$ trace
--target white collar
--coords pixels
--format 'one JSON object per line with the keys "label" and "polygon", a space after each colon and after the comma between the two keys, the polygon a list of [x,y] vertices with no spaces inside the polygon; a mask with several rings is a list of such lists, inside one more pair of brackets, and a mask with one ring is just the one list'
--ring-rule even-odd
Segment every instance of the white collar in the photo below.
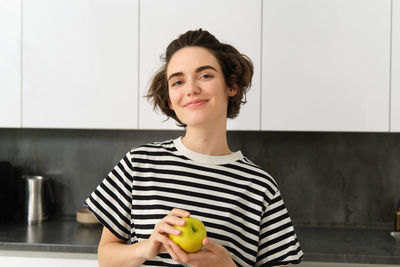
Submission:
{"label": "white collar", "polygon": [[240,159],[243,158],[241,151],[237,151],[227,155],[217,156],[207,155],[196,152],[193,151],[184,146],[182,142],[182,137],[178,137],[178,138],[173,140],[175,146],[178,151],[183,155],[192,160],[196,162],[214,165],[220,165],[224,164],[231,163]]}

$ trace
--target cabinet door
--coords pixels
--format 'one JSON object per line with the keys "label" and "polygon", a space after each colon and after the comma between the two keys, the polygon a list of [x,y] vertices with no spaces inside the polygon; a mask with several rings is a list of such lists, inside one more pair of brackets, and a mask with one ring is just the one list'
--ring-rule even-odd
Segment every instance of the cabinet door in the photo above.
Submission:
{"label": "cabinet door", "polygon": [[389,84],[390,62],[390,0],[308,0],[304,1],[290,0],[264,0],[263,6],[262,107],[262,130],[341,131],[389,131]]}
{"label": "cabinet door", "polygon": [[330,262],[306,262],[302,261],[299,265],[296,266],[301,267],[392,267],[395,265],[383,264],[372,264],[354,263],[350,263]]}
{"label": "cabinet door", "polygon": [[392,35],[392,60],[391,83],[391,132],[400,132],[400,0],[393,0]]}
{"label": "cabinet door", "polygon": [[153,111],[151,104],[142,96],[146,94],[152,76],[160,66],[160,56],[164,53],[167,46],[171,41],[186,31],[201,28],[207,30],[213,34],[222,42],[230,43],[243,53],[251,58],[255,67],[255,74],[253,78],[253,85],[248,94],[248,103],[242,107],[240,114],[235,120],[228,120],[228,129],[239,129],[256,130],[260,129],[260,63],[261,21],[261,1],[235,0],[221,0],[217,1],[209,0],[198,1],[190,0],[147,0],[141,2],[140,41],[140,94],[139,129],[178,129],[173,119],[163,122],[167,118]]}
{"label": "cabinet door", "polygon": [[0,127],[21,127],[21,45],[21,1],[9,0],[0,0],[0,82]]}
{"label": "cabinet door", "polygon": [[9,267],[7,266],[20,267],[51,267],[55,266],[60,267],[97,267],[98,265],[97,258],[97,254],[77,253],[63,253],[53,252],[19,251],[0,251],[0,266]]}
{"label": "cabinet door", "polygon": [[138,0],[97,1],[93,0],[30,0],[23,3],[23,127],[74,128],[137,128],[138,44]]}

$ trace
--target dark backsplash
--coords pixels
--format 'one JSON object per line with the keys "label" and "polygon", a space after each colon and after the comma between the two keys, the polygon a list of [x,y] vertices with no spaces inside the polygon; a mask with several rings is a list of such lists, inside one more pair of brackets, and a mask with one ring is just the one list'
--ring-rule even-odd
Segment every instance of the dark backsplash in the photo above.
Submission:
{"label": "dark backsplash", "polygon": [[[345,133],[230,131],[227,136],[232,150],[239,150],[250,159],[272,175],[278,183],[292,219],[298,225],[333,225],[390,227],[393,222],[394,209],[400,197],[400,133]],[[183,135],[182,131],[72,130],[40,129],[0,129],[0,161],[10,161],[20,174],[31,174],[46,175],[52,178],[57,196],[59,214],[65,216],[74,215],[87,197],[121,158],[133,147],[148,142],[165,140]]]}

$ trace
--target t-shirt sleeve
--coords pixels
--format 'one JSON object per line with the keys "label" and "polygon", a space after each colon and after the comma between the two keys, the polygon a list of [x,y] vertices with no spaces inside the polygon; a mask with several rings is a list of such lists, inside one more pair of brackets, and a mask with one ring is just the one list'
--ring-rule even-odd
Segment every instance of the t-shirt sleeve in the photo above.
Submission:
{"label": "t-shirt sleeve", "polygon": [[97,218],[100,222],[119,238],[128,241],[132,241],[131,236],[133,232],[133,225],[131,222],[132,194],[133,168],[131,161],[130,151],[128,152],[107,176],[91,195],[86,199],[85,204],[88,208]]}
{"label": "t-shirt sleeve", "polygon": [[270,201],[264,203],[265,209],[262,215],[261,224],[259,243],[256,266],[275,266],[286,265],[290,263],[297,264],[301,261],[303,254],[292,223],[287,210],[281,197],[279,190],[278,189],[273,197]]}

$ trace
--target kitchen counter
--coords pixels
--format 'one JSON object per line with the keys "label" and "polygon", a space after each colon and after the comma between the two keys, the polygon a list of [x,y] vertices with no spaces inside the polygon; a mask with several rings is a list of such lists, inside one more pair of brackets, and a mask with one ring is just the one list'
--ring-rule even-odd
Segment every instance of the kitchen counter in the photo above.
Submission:
{"label": "kitchen counter", "polygon": [[68,252],[91,253],[97,253],[97,246],[100,239],[102,228],[99,224],[87,226],[82,225],[78,223],[72,218],[66,218],[57,220],[47,221],[40,224],[29,225],[22,223],[0,223],[0,250],[42,251],[51,252]]}
{"label": "kitchen counter", "polygon": [[296,232],[300,241],[303,250],[305,254],[304,261],[333,262],[359,263],[380,264],[391,264],[400,265],[400,244],[396,244],[396,240],[390,235],[391,230],[387,229],[355,228],[331,227],[296,227]]}
{"label": "kitchen counter", "polygon": [[[380,229],[358,228],[318,227],[298,227],[295,228],[302,247],[305,254],[304,261],[361,263],[392,264],[400,265],[400,247],[390,235],[390,230]],[[67,218],[45,222],[39,225],[33,225],[29,226],[22,223],[4,223],[0,224],[0,250],[38,251],[55,252],[65,252],[96,253],[102,227],[100,225],[90,226],[84,226],[79,224],[72,218]]]}

